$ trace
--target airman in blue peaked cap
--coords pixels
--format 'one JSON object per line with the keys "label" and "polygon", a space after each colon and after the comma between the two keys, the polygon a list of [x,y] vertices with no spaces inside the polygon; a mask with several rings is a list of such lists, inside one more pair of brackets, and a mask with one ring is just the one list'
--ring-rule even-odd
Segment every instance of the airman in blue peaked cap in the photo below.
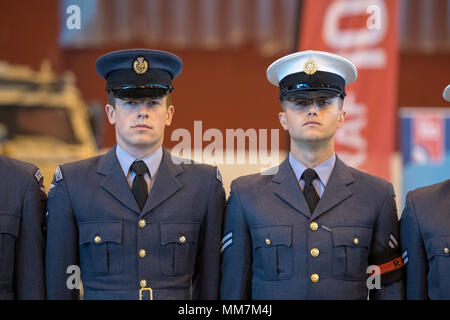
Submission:
{"label": "airman in blue peaked cap", "polygon": [[146,49],[130,49],[111,52],[100,57],[96,63],[96,69],[98,74],[105,79],[107,83],[106,88],[107,92],[112,92],[115,97],[122,98],[131,98],[135,99],[146,98],[160,98],[170,93],[174,89],[172,82],[180,73],[182,69],[182,60],[177,56],[171,53],[163,51]]}
{"label": "airman in blue peaked cap", "polygon": [[109,94],[105,110],[111,124],[115,125],[117,143],[107,154],[57,166],[50,190],[47,210],[46,285],[47,299],[79,299],[82,280],[85,300],[116,299],[164,300],[217,299],[219,294],[220,272],[220,244],[225,197],[219,170],[215,167],[174,157],[162,146],[165,127],[170,125],[175,107],[168,101],[173,88],[172,82],[181,71],[182,61],[171,53],[155,50],[133,49],[113,52],[100,57],[96,64],[97,71],[106,81],[106,89]]}

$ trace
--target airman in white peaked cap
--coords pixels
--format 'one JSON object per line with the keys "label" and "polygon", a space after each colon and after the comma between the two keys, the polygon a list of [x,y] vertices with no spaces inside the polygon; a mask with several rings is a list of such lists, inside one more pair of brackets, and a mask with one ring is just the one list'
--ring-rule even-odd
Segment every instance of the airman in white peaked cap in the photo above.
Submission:
{"label": "airman in white peaked cap", "polygon": [[348,60],[335,54],[319,51],[308,50],[294,53],[281,58],[270,65],[267,70],[267,79],[273,84],[280,87],[280,100],[295,98],[305,98],[328,97],[340,95],[342,98],[346,96],[345,87],[355,81],[357,77],[357,71],[355,66]]}

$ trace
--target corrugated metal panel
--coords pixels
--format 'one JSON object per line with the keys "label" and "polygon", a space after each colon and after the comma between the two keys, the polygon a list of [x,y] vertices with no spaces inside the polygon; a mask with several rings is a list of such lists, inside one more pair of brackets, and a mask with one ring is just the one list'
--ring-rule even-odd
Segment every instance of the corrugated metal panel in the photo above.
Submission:
{"label": "corrugated metal panel", "polygon": [[[67,30],[65,23],[66,13],[64,9],[74,1],[60,0],[62,17],[60,43],[66,47],[79,47],[92,48],[113,45],[125,45],[129,43],[145,43],[152,47],[171,47],[179,49],[195,49],[218,50],[253,44],[260,48],[261,53],[266,56],[292,51],[295,46],[298,23],[297,19],[301,1],[297,0],[134,0],[127,1],[119,0],[81,0],[77,1],[81,9],[82,21],[82,30]],[[398,19],[400,34],[400,48],[405,51],[416,51],[430,53],[450,51],[450,0],[402,0]]]}
{"label": "corrugated metal panel", "polygon": [[268,55],[276,54],[281,51],[289,51],[294,48],[299,4],[300,0],[138,0],[80,0],[76,3],[81,7],[82,29],[78,31],[67,30],[64,23],[66,16],[64,8],[73,3],[67,0],[60,0],[62,17],[60,43],[65,47],[82,47],[91,48],[140,42],[146,43],[154,47],[172,47],[180,49],[205,49],[209,50],[226,49],[251,44],[258,46],[263,54]]}

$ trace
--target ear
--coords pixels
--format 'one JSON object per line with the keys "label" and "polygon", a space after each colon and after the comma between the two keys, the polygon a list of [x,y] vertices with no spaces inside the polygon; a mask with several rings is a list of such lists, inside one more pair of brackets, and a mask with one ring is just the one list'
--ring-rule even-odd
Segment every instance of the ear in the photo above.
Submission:
{"label": "ear", "polygon": [[170,106],[166,108],[166,119],[165,124],[166,126],[170,126],[172,121],[175,110],[175,109],[174,105],[170,105]]}
{"label": "ear", "polygon": [[344,123],[346,115],[346,113],[342,108],[340,111],[339,109],[338,120],[338,128],[341,127]]}
{"label": "ear", "polygon": [[115,124],[115,108],[111,105],[106,103],[105,110],[106,113],[110,124]]}
{"label": "ear", "polygon": [[279,112],[278,115],[279,115],[279,119],[280,123],[286,132],[288,129],[287,127],[286,112]]}

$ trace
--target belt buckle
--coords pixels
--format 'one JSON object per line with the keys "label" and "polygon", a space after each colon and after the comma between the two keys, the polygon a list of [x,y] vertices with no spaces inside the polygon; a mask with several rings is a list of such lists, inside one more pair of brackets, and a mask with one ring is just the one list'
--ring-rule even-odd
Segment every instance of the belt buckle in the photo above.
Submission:
{"label": "belt buckle", "polygon": [[153,300],[153,292],[152,288],[141,288],[139,291],[139,300],[144,300],[142,299],[143,293],[143,291],[149,291],[149,300]]}

